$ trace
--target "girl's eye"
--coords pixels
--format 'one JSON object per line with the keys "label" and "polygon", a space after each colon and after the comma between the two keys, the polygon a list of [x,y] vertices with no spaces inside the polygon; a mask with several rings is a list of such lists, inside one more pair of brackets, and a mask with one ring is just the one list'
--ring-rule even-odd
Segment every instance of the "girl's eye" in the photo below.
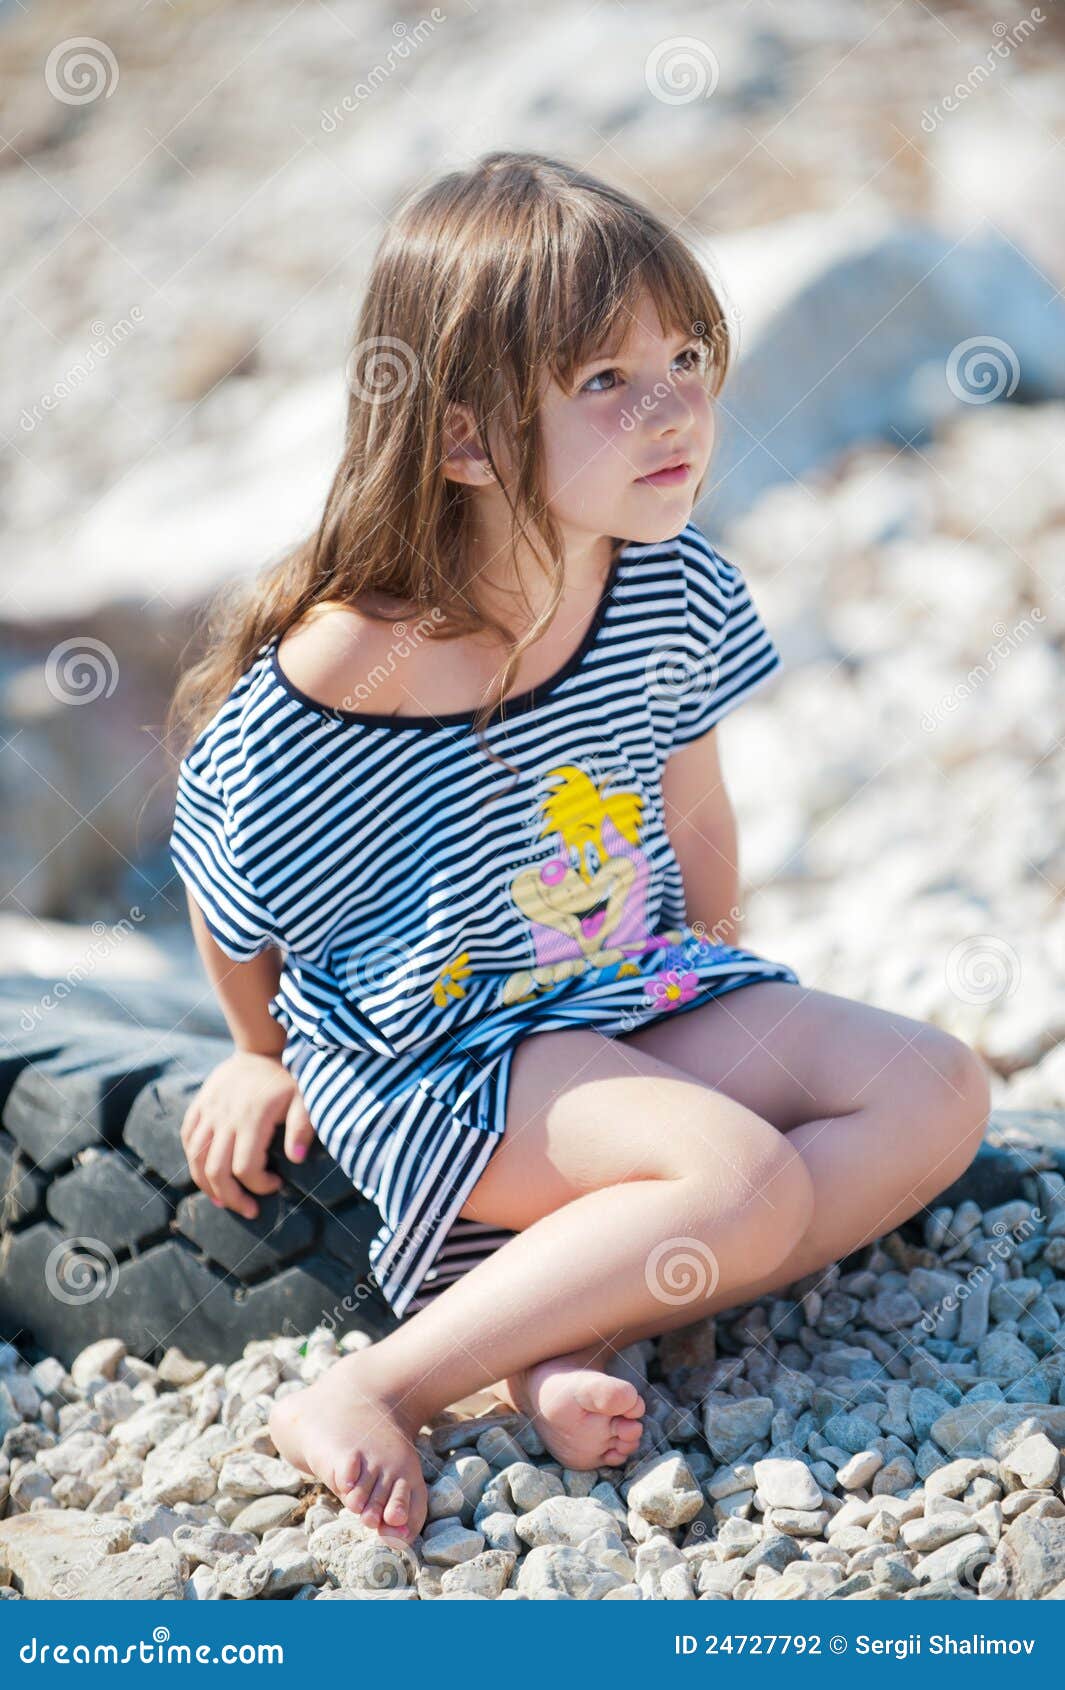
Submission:
{"label": "girl's eye", "polygon": [[[682,350],[674,359],[674,364],[683,360],[683,373],[694,373],[701,370],[705,361],[705,348],[701,343]],[[613,391],[613,387],[598,387],[591,385],[606,379],[616,377],[621,373],[615,368],[610,368],[596,373],[582,385],[581,392],[599,393]]]}
{"label": "girl's eye", "polygon": [[607,369],[592,376],[582,387],[581,391],[590,392],[598,392],[611,391],[611,388],[597,388],[590,385],[595,382],[607,377],[612,377],[618,374],[617,370],[613,369]]}
{"label": "girl's eye", "polygon": [[677,360],[683,359],[688,360],[685,366],[686,371],[693,372],[702,368],[705,360],[705,348],[701,344],[686,348],[677,356]]}

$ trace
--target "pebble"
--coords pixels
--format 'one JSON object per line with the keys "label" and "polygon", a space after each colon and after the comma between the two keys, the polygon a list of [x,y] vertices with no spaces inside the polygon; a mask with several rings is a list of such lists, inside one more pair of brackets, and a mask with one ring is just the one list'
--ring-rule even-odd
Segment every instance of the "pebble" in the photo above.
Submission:
{"label": "pebble", "polygon": [[91,1344],[80,1352],[71,1365],[70,1376],[76,1386],[84,1390],[94,1379],[114,1380],[120,1365],[127,1353],[125,1342],[116,1338],[103,1338]]}
{"label": "pebble", "polygon": [[1006,1329],[1001,1328],[992,1332],[980,1343],[978,1351],[978,1364],[981,1375],[999,1384],[1009,1384],[1027,1375],[1036,1365],[1038,1359],[1030,1348],[1015,1335]]}
{"label": "pebble", "polygon": [[572,1545],[544,1544],[533,1546],[524,1558],[519,1571],[517,1588],[524,1594],[537,1599],[551,1592],[579,1600],[599,1600],[611,1591],[630,1582],[598,1563],[581,1549]]}
{"label": "pebble", "polygon": [[846,1491],[858,1490],[868,1486],[877,1472],[884,1464],[884,1458],[878,1451],[864,1450],[855,1454],[840,1467],[836,1475],[840,1487]]}
{"label": "pebble", "polygon": [[529,1512],[547,1500],[564,1494],[564,1486],[557,1476],[523,1461],[507,1467],[503,1470],[503,1477],[508,1486],[515,1507],[521,1512]]}
{"label": "pebble", "polygon": [[442,1592],[449,1594],[461,1591],[471,1591],[488,1598],[498,1597],[506,1586],[517,1560],[517,1553],[490,1548],[469,1559],[447,1568],[441,1580]]}
{"label": "pebble", "polygon": [[614,1528],[615,1517],[598,1501],[592,1498],[570,1498],[562,1496],[549,1498],[518,1518],[515,1527],[518,1537],[531,1547],[559,1544],[577,1547],[597,1530]]}
{"label": "pebble", "polygon": [[758,1396],[724,1404],[715,1400],[707,1403],[704,1413],[704,1434],[712,1454],[722,1463],[735,1462],[751,1445],[768,1435],[776,1407],[770,1398]]}
{"label": "pebble", "polygon": [[630,1484],[627,1494],[628,1506],[648,1522],[669,1528],[680,1526],[694,1519],[704,1507],[704,1497],[684,1457],[677,1453],[667,1452],[651,1458],[650,1462]]}
{"label": "pebble", "polygon": [[443,1522],[443,1529],[434,1532],[431,1538],[424,1539],[423,1558],[429,1564],[450,1567],[480,1554],[486,1547],[483,1534],[479,1531],[468,1529],[457,1518]]}
{"label": "pebble", "polygon": [[[1065,1503],[1061,1495],[1065,1401],[1058,1333],[1065,1292],[1037,1237],[1020,1278],[990,1283],[986,1298],[967,1297],[954,1337],[928,1335],[920,1317],[968,1270],[894,1236],[870,1248],[859,1271],[821,1275],[824,1294],[800,1287],[716,1322],[717,1331],[670,1374],[654,1346],[644,1441],[623,1469],[568,1470],[546,1456],[511,1414],[425,1428],[418,1441],[429,1489],[430,1513],[412,1546],[370,1530],[326,1492],[307,1507],[311,1481],[276,1454],[266,1424],[271,1401],[336,1359],[331,1336],[298,1359],[290,1341],[253,1346],[230,1367],[207,1367],[172,1349],[157,1371],[116,1344],[89,1344],[67,1373],[58,1363],[0,1369],[7,1421],[0,1444],[0,1563],[0,1591],[62,1588],[61,1571],[84,1561],[85,1588],[193,1600],[936,1600],[1046,1596],[1065,1584]],[[949,1236],[973,1250],[988,1239],[988,1215],[957,1208]],[[85,1562],[79,1523],[100,1527],[106,1548]]]}
{"label": "pebble", "polygon": [[1060,1466],[1060,1457],[1058,1449],[1043,1432],[1036,1432],[1015,1445],[1001,1460],[1001,1470],[1008,1475],[1015,1477],[1022,1489],[1037,1489],[1053,1487],[1058,1477]]}
{"label": "pebble", "polygon": [[821,1490],[807,1466],[802,1461],[767,1458],[754,1463],[754,1473],[757,1490],[765,1507],[807,1511],[819,1508],[823,1499]]}
{"label": "pebble", "polygon": [[223,1463],[218,1474],[217,1487],[220,1494],[240,1498],[257,1498],[278,1493],[296,1493],[306,1488],[307,1476],[283,1459],[261,1454],[252,1453],[244,1455],[234,1455]]}

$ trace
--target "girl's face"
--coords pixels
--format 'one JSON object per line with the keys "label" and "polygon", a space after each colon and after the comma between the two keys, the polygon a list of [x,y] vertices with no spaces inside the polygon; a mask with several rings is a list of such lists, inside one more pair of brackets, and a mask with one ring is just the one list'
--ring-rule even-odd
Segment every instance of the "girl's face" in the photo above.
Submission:
{"label": "girl's face", "polygon": [[[707,469],[714,441],[714,416],[704,374],[707,349],[696,335],[662,334],[651,295],[645,294],[621,352],[591,360],[577,371],[569,393],[552,378],[545,393],[541,412],[545,450],[546,498],[562,530],[594,536],[617,535],[637,543],[651,543],[675,536],[690,518],[696,491]],[[662,467],[679,461],[686,467],[650,480]]]}

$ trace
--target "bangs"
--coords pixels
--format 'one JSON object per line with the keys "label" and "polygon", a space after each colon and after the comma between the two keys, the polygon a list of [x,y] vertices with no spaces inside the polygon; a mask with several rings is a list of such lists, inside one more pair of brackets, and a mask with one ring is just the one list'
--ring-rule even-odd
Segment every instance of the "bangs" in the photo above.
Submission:
{"label": "bangs", "polygon": [[557,293],[546,305],[540,330],[543,359],[558,382],[569,388],[579,368],[596,359],[618,355],[628,338],[645,292],[651,296],[663,335],[699,339],[709,348],[707,371],[714,393],[721,387],[728,365],[730,346],[726,319],[710,277],[685,244],[659,225],[623,215],[603,222],[601,204],[595,221],[578,219],[578,226],[563,229],[556,260]]}

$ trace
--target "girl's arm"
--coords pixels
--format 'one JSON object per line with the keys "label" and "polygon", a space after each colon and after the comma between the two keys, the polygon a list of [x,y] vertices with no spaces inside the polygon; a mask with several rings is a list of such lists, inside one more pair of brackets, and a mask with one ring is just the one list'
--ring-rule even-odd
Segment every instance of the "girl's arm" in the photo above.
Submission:
{"label": "girl's arm", "polygon": [[193,1181],[219,1206],[231,1208],[249,1220],[259,1215],[252,1193],[267,1197],[281,1187],[281,1177],[266,1168],[266,1159],[280,1122],[285,1123],[284,1154],[291,1160],[304,1160],[315,1134],[294,1077],[280,1062],[286,1032],[269,1014],[267,1007],[280,981],[281,954],[274,946],[247,962],[236,963],[221,950],[209,932],[199,907],[190,894],[188,898],[191,924],[201,958],[219,999],[237,1049],[210,1073],[190,1103],[182,1122],[181,1139]]}
{"label": "girl's arm", "polygon": [[714,942],[728,946],[738,943],[741,929],[740,886],[736,821],[719,762],[715,730],[711,730],[673,752],[664,765],[662,787],[665,826],[681,869],[688,922],[701,922]]}
{"label": "girl's arm", "polygon": [[281,973],[281,952],[272,946],[248,962],[236,963],[222,951],[210,933],[199,906],[187,892],[190,920],[198,950],[238,1050],[279,1057],[285,1043],[285,1030],[269,1015],[267,1005],[277,990]]}

